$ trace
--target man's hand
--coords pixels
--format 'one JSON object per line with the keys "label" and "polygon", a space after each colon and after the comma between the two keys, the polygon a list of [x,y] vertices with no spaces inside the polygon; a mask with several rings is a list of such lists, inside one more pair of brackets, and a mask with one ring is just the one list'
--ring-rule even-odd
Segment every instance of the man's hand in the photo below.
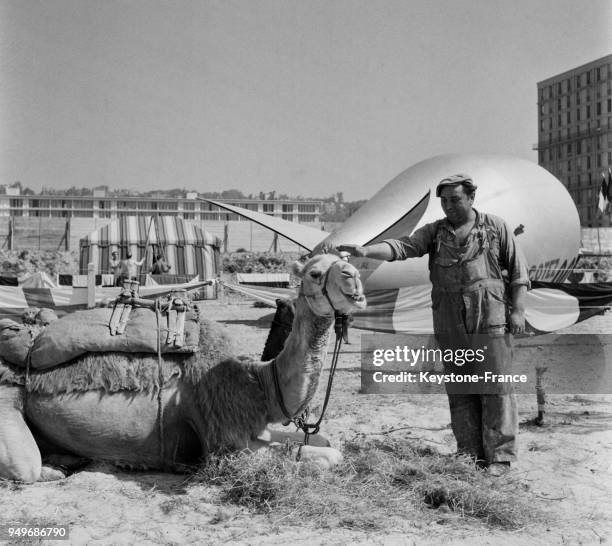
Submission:
{"label": "man's hand", "polygon": [[355,244],[337,244],[332,239],[329,242],[321,243],[312,251],[312,255],[328,252],[337,254],[342,257],[343,253],[358,258],[367,258],[390,261],[394,258],[394,254],[392,248],[389,243],[384,242],[366,246],[362,246]]}
{"label": "man's hand", "polygon": [[336,251],[341,252],[348,252],[351,256],[363,258],[368,256],[368,249],[362,246],[353,244],[342,244],[335,247]]}
{"label": "man's hand", "polygon": [[517,285],[512,288],[512,309],[509,321],[510,332],[513,334],[523,334],[525,331],[525,315],[524,311],[525,307],[524,305],[527,289],[527,285]]}
{"label": "man's hand", "polygon": [[525,331],[525,319],[524,312],[515,310],[510,314],[510,332],[515,335],[518,334],[523,334]]}

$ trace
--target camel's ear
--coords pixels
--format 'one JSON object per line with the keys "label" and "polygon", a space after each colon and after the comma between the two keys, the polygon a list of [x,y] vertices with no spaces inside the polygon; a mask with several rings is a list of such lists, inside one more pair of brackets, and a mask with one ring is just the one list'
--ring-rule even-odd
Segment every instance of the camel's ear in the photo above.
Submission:
{"label": "camel's ear", "polygon": [[292,265],[292,273],[301,278],[303,278],[304,271],[305,265],[304,263],[299,261],[295,261]]}

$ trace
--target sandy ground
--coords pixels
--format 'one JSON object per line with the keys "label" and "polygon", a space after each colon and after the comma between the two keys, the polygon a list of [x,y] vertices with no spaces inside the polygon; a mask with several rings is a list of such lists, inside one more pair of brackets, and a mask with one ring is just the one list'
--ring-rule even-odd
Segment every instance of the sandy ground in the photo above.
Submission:
{"label": "sandy ground", "polygon": [[[47,524],[66,524],[70,526],[70,544],[356,544],[600,544],[610,540],[612,529],[610,498],[612,491],[612,395],[550,395],[545,427],[536,427],[527,422],[536,415],[536,396],[526,394],[519,396],[521,423],[520,439],[521,457],[515,472],[535,496],[537,508],[547,513],[546,521],[514,532],[491,529],[470,520],[456,519],[451,526],[434,520],[421,526],[408,517],[405,525],[374,532],[338,528],[320,529],[308,525],[287,527],[270,516],[252,514],[242,508],[218,503],[214,487],[185,485],[185,477],[156,473],[125,473],[103,464],[92,465],[62,481],[0,489],[0,522],[37,521]],[[351,330],[351,344],[343,346],[333,393],[322,432],[336,445],[358,434],[374,437],[391,428],[395,438],[419,438],[443,452],[453,452],[455,448],[445,395],[360,395],[360,337],[365,331]],[[238,298],[225,302],[204,302],[205,313],[224,323],[236,337],[243,353],[258,358],[265,341],[273,309],[257,308],[250,302]],[[571,327],[566,333],[585,334],[585,343],[562,344],[555,336],[526,340],[524,344],[537,346],[537,356],[550,364],[565,359],[580,364],[589,350],[588,344],[596,338],[606,345],[606,338],[599,335],[612,333],[612,314],[608,313]],[[313,408],[320,406],[323,392],[320,387]]]}

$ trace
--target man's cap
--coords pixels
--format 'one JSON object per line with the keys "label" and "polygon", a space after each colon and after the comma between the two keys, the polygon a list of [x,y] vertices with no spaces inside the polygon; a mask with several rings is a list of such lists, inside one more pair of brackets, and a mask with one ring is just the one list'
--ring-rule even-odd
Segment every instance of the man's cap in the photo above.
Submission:
{"label": "man's cap", "polygon": [[436,196],[439,197],[443,188],[449,186],[463,185],[468,191],[473,191],[477,189],[477,186],[474,184],[472,179],[469,175],[460,173],[445,178],[440,181],[436,189]]}
{"label": "man's cap", "polygon": [[110,253],[114,255],[119,253],[118,252],[118,251],[115,250]]}
{"label": "man's cap", "polygon": [[132,253],[128,251],[126,255],[127,255],[128,258],[131,258],[132,257]]}

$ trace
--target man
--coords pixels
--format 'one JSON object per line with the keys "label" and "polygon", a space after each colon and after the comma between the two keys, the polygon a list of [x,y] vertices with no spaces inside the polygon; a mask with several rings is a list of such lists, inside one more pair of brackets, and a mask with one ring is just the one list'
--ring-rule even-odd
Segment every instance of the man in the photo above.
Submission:
{"label": "man", "polygon": [[127,279],[132,280],[138,280],[138,268],[143,264],[145,259],[144,257],[138,261],[132,258],[132,254],[129,250],[126,255],[127,259],[125,260],[123,265],[125,269],[127,275]]}
{"label": "man", "polygon": [[171,269],[171,265],[167,264],[163,254],[159,253],[156,257],[156,259],[151,268],[151,274],[158,275],[167,273]]}
{"label": "man", "polygon": [[118,251],[115,250],[111,252],[111,258],[109,262],[110,269],[114,277],[114,286],[122,286],[121,279],[121,261],[118,256]]}
{"label": "man", "polygon": [[35,261],[28,250],[24,250],[19,253],[18,257],[18,261],[16,265],[17,280],[20,285],[24,281],[30,277],[36,272],[36,268]]}
{"label": "man", "polygon": [[[430,279],[432,283],[432,305],[435,337],[441,349],[486,348],[486,369],[497,374],[511,373],[512,355],[510,335],[524,333],[524,298],[529,282],[526,262],[505,222],[498,217],[480,212],[473,208],[476,188],[470,176],[460,173],[443,179],[435,189],[446,218],[423,226],[411,236],[363,247],[356,245],[338,245],[336,250],[350,252],[352,256],[392,261],[429,255]],[[492,474],[499,474],[505,471],[517,457],[518,414],[516,401],[510,384],[489,394],[459,392],[447,385],[452,427],[459,452],[469,454],[480,466],[489,468]],[[451,363],[447,365],[448,371],[470,374],[478,371],[475,366],[459,368]]]}

